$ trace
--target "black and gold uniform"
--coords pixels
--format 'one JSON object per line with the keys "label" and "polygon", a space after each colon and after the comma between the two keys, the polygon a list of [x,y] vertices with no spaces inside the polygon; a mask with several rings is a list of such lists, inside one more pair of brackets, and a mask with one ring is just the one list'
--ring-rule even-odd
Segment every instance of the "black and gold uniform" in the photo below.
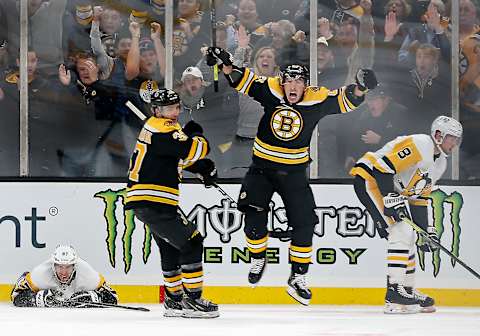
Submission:
{"label": "black and gold uniform", "polygon": [[[195,224],[189,222],[178,207],[179,197],[179,185],[183,169],[196,173],[203,174],[207,165],[207,170],[215,169],[212,161],[203,158],[209,153],[209,145],[204,136],[201,126],[193,122],[182,129],[176,119],[157,117],[158,115],[147,120],[139,134],[131,159],[125,203],[125,209],[133,209],[135,216],[150,227],[160,251],[162,268],[166,292],[168,299],[165,304],[166,309],[165,316],[182,316],[181,303],[185,292],[192,302],[201,298],[203,283],[203,269],[202,265],[203,245],[203,238],[198,231]],[[152,96],[152,110],[174,104],[180,112],[179,96],[173,90],[161,89],[158,97]],[[206,309],[213,309],[213,312],[205,312],[208,316],[200,317],[218,317],[218,308],[211,303]],[[178,308],[171,309],[170,303]]]}
{"label": "black and gold uniform", "polygon": [[[275,191],[280,195],[285,205],[289,226],[293,229],[289,255],[292,266],[292,274],[305,275],[311,262],[313,233],[315,225],[318,221],[315,211],[315,204],[313,194],[309,185],[306,169],[311,160],[309,154],[309,145],[314,128],[320,119],[330,114],[351,112],[363,101],[363,96],[354,96],[355,84],[333,90],[323,87],[307,87],[299,103],[289,104],[281,83],[287,78],[303,78],[308,86],[308,69],[298,65],[289,65],[283,73],[282,77],[259,77],[248,69],[234,67],[232,73],[227,76],[231,86],[240,92],[250,96],[262,104],[264,110],[254,142],[252,163],[243,181],[238,203],[239,209],[245,213],[245,230],[247,245],[252,257],[258,260],[265,260],[268,236],[266,225],[270,199]],[[252,283],[258,282],[263,272],[264,264],[260,267],[253,266],[248,280]],[[309,304],[309,294],[303,297],[308,299],[303,301],[295,297],[301,304]]]}

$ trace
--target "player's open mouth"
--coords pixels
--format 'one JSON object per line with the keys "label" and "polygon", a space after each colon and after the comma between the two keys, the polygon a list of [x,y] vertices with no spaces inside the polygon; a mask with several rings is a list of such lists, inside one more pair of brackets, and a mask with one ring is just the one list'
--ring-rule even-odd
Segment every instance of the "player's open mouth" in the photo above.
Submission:
{"label": "player's open mouth", "polygon": [[297,93],[293,92],[291,92],[290,94],[289,92],[289,97],[292,98],[297,98],[298,97]]}

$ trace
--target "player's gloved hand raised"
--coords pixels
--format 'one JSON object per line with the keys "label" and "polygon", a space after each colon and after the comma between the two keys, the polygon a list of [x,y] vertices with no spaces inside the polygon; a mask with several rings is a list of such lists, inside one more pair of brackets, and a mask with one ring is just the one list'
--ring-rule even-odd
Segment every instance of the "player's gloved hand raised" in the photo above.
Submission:
{"label": "player's gloved hand raised", "polygon": [[206,55],[206,59],[207,65],[212,66],[216,65],[217,64],[217,60],[220,60],[223,65],[229,66],[233,65],[233,58],[231,54],[225,50],[221,48],[217,47],[208,47]]}
{"label": "player's gloved hand raised", "polygon": [[384,214],[387,216],[393,217],[396,222],[402,221],[405,217],[410,219],[411,217],[409,213],[407,199],[406,197],[395,192],[392,192],[383,197],[384,209]]}
{"label": "player's gloved hand raised", "polygon": [[205,186],[205,187],[209,188],[212,187],[215,183],[218,177],[216,168],[214,163],[211,159],[205,158],[207,159],[198,160],[196,163],[196,167],[197,175],[201,179]]}
{"label": "player's gloved hand raised", "polygon": [[191,137],[197,135],[202,135],[203,133],[203,129],[200,124],[196,123],[195,121],[191,120],[183,127],[183,133],[184,133],[189,137]]}
{"label": "player's gloved hand raised", "polygon": [[424,237],[420,237],[417,244],[420,250],[424,251],[425,252],[434,252],[438,250],[439,249],[438,245],[440,242],[436,229],[434,226],[429,226],[427,227],[428,239]]}
{"label": "player's gloved hand raised", "polygon": [[92,302],[96,303],[100,302],[100,299],[98,295],[95,291],[81,291],[74,293],[68,300],[68,302],[69,306],[73,306],[76,307],[84,305]]}
{"label": "player's gloved hand raised", "polygon": [[63,297],[63,293],[55,290],[53,289],[48,289],[46,290],[41,290],[37,292],[35,298],[37,308],[38,307],[60,307],[65,306],[65,300]]}
{"label": "player's gloved hand raised", "polygon": [[358,87],[361,91],[371,90],[376,88],[378,84],[378,82],[375,74],[373,70],[369,69],[360,69],[357,71],[356,78],[356,83]]}

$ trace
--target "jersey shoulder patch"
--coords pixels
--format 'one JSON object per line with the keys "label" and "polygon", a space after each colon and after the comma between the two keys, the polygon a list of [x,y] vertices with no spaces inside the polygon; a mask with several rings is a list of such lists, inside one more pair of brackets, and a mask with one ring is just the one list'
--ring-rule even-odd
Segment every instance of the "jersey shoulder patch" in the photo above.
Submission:
{"label": "jersey shoulder patch", "polygon": [[169,119],[162,118],[150,117],[146,123],[145,122],[144,128],[153,133],[167,133],[175,131],[181,130],[181,128],[180,124]]}

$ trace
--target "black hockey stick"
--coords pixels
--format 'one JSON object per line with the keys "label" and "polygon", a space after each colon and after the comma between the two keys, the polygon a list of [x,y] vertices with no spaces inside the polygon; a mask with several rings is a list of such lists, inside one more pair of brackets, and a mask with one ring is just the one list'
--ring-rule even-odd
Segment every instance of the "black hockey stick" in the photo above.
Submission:
{"label": "black hockey stick", "polygon": [[457,262],[477,278],[480,279],[480,274],[478,273],[466,264],[446,248],[439,243],[439,242],[432,239],[424,229],[420,227],[407,217],[403,217],[402,220],[404,221],[408,224],[417,232],[424,238],[429,242],[432,243]]}
{"label": "black hockey stick", "polygon": [[81,303],[77,305],[73,306],[73,307],[77,308],[88,307],[111,308],[119,308],[129,310],[133,310],[147,312],[151,311],[147,308],[141,307],[136,307],[124,305],[113,304],[96,302],[90,302],[86,303]]}
{"label": "black hockey stick", "polygon": [[[210,3],[211,26],[212,30],[211,34],[212,40],[212,47],[215,48],[216,46],[216,30],[217,26],[216,13],[215,0],[211,0]],[[218,92],[218,64],[215,63],[213,67],[214,90],[216,92]]]}

